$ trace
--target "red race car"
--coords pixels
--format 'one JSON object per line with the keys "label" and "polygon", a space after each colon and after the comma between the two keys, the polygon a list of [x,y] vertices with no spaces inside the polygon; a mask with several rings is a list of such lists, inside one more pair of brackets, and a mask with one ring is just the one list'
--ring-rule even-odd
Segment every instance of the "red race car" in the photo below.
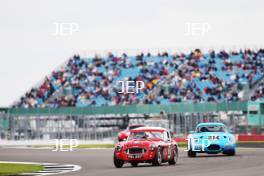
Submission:
{"label": "red race car", "polygon": [[115,167],[120,168],[126,163],[130,163],[134,167],[138,166],[138,163],[152,163],[152,165],[157,166],[161,165],[163,162],[167,162],[171,165],[175,165],[178,159],[178,148],[177,144],[171,137],[169,131],[164,128],[156,127],[140,127],[129,131],[130,133],[126,141],[123,141],[116,144],[114,151],[114,155],[113,160]]}
{"label": "red race car", "polygon": [[145,125],[143,124],[132,124],[128,126],[126,130],[119,132],[118,137],[118,141],[120,142],[126,140],[128,138],[130,131],[131,130],[139,127],[143,127]]}

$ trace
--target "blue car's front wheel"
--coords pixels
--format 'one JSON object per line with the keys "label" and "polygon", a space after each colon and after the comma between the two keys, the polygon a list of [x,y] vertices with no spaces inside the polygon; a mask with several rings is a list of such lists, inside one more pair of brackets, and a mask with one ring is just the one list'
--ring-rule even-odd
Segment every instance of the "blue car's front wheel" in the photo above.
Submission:
{"label": "blue car's front wheel", "polygon": [[190,149],[188,151],[188,157],[196,157],[196,152],[192,151],[192,147],[190,147]]}
{"label": "blue car's front wheel", "polygon": [[225,151],[222,153],[229,156],[234,156],[235,154],[235,149],[231,150]]}

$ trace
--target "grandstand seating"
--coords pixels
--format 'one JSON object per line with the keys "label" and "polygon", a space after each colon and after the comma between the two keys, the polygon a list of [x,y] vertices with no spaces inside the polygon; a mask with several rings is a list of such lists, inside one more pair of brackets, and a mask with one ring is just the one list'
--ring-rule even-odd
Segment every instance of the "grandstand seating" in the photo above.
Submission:
{"label": "grandstand seating", "polygon": [[262,80],[258,85],[258,86],[251,97],[251,100],[254,101],[259,100],[260,101],[264,101],[264,80]]}
{"label": "grandstand seating", "polygon": [[[135,56],[128,56],[124,54],[121,56],[115,56],[112,54],[106,57],[82,58],[76,55],[69,59],[66,64],[62,65],[59,69],[54,71],[48,76],[44,80],[40,85],[34,87],[12,105],[15,107],[51,107],[74,106],[80,107],[87,106],[100,106],[136,104],[166,104],[178,102],[213,102],[238,101],[242,99],[240,93],[245,85],[250,85],[262,78],[264,71],[264,50],[262,49],[256,51],[250,50],[244,50],[228,52],[224,51],[217,52],[211,51],[207,53],[202,53],[199,49],[187,54],[179,53],[171,55],[166,52],[154,56],[149,53]],[[146,87],[141,93],[127,94],[119,94],[120,88],[117,82],[121,80],[125,80],[144,81]],[[252,99],[264,98],[262,85],[262,89],[257,92],[259,96],[252,97]]]}

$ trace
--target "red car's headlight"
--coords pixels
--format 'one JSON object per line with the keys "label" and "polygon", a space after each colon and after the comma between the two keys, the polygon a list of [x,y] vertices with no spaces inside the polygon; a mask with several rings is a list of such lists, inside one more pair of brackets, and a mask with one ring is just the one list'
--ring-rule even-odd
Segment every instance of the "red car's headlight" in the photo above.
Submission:
{"label": "red car's headlight", "polygon": [[152,151],[155,149],[155,145],[154,144],[150,144],[149,146],[149,150]]}
{"label": "red car's headlight", "polygon": [[121,151],[122,147],[123,146],[119,146],[119,145],[115,147],[115,150],[119,152]]}

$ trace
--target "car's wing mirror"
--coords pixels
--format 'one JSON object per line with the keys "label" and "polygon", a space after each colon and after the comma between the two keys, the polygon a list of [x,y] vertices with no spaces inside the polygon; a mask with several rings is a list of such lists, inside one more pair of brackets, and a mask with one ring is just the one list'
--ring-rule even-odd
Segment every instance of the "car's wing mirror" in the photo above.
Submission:
{"label": "car's wing mirror", "polygon": [[193,134],[195,132],[192,130],[188,132],[190,133],[188,134]]}
{"label": "car's wing mirror", "polygon": [[234,130],[230,129],[228,132],[232,134],[234,134]]}
{"label": "car's wing mirror", "polygon": [[127,134],[123,133],[120,133],[118,136],[118,141],[120,142],[124,141],[128,138]]}
{"label": "car's wing mirror", "polygon": [[171,138],[175,138],[173,137],[175,136],[173,132],[170,132]]}
{"label": "car's wing mirror", "polygon": [[121,142],[127,140],[127,137],[118,137],[118,141]]}

